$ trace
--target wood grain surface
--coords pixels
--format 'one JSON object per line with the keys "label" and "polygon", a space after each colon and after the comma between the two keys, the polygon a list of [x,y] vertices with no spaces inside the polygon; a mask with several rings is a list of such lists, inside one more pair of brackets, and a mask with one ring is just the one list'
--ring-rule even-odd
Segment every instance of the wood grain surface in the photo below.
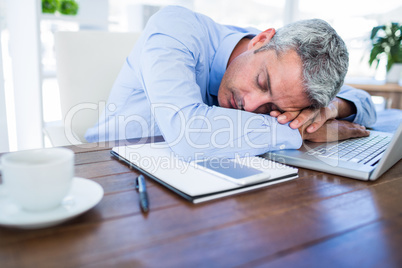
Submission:
{"label": "wood grain surface", "polygon": [[203,267],[231,267],[235,266],[254,267],[402,267],[402,160],[375,182],[365,182],[300,168],[298,179],[246,193],[195,205],[188,202],[146,177],[150,202],[150,213],[143,215],[138,204],[138,195],[135,189],[134,181],[138,173],[110,156],[110,148],[116,143],[88,148],[70,147],[76,154],[75,176],[95,180],[104,188],[105,194],[101,202],[85,214],[54,227],[35,230],[23,230],[0,227],[0,267]]}

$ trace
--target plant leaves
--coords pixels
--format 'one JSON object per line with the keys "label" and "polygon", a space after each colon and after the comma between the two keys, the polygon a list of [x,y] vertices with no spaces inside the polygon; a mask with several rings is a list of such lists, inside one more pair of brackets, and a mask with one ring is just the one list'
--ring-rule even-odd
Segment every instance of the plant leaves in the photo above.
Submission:
{"label": "plant leaves", "polygon": [[385,25],[383,25],[379,26],[373,27],[370,38],[372,41],[375,38],[379,30],[385,30]]}
{"label": "plant leaves", "polygon": [[378,68],[381,54],[385,53],[388,59],[387,64],[387,71],[389,71],[394,63],[402,63],[402,25],[393,21],[392,23],[384,25],[377,26],[372,28],[371,34],[370,38],[372,42],[372,47],[369,60],[369,66],[372,66],[373,62],[376,62],[376,69]]}
{"label": "plant leaves", "polygon": [[381,44],[377,44],[375,45],[374,45],[372,50],[371,51],[369,61],[369,65],[370,67],[375,60],[377,61],[377,64],[376,69],[377,69],[379,61],[379,57],[383,52],[384,54],[384,48]]}
{"label": "plant leaves", "polygon": [[394,63],[393,59],[392,58],[388,58],[388,62],[386,68],[386,69],[388,73]]}

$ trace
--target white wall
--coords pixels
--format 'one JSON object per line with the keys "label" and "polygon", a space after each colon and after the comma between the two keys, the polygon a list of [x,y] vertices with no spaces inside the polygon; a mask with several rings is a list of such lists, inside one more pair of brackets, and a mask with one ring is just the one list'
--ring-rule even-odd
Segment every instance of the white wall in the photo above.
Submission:
{"label": "white wall", "polygon": [[[8,127],[7,122],[6,106],[5,97],[4,77],[3,72],[2,55],[1,50],[2,52],[2,46],[0,41],[0,151],[0,152],[4,152],[9,151]],[[0,29],[0,39],[1,41],[1,27]]]}
{"label": "white wall", "polygon": [[9,50],[12,62],[13,84],[14,88],[16,132],[17,132],[17,149],[20,150],[43,147],[42,122],[42,100],[40,79],[41,81],[39,34],[38,17],[41,1],[25,1],[22,9],[20,1],[11,0],[7,0],[7,27],[9,31]]}

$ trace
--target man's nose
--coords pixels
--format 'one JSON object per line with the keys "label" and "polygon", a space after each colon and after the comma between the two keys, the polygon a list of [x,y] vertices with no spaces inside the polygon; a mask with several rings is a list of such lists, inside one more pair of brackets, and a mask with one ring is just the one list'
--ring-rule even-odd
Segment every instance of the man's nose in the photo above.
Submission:
{"label": "man's nose", "polygon": [[259,94],[253,93],[255,94],[247,94],[244,98],[244,110],[250,112],[254,112],[259,108],[262,106],[267,104],[270,103],[270,99],[268,95],[267,97],[267,94]]}

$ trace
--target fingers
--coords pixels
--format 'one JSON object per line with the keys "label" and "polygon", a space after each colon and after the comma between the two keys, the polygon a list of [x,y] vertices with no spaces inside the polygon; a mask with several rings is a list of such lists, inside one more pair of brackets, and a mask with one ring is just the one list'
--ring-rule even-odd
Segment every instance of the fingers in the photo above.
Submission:
{"label": "fingers", "polygon": [[323,116],[322,117],[322,113],[319,113],[314,119],[313,117],[314,122],[307,127],[306,130],[308,133],[312,133],[314,132],[324,125],[327,121],[327,117]]}
{"label": "fingers", "polygon": [[304,109],[300,111],[288,112],[281,113],[280,111],[275,110],[270,112],[270,116],[277,117],[278,123],[285,124],[290,122],[289,126],[293,129],[297,129],[306,124],[310,126],[306,129],[307,133],[312,133],[319,129],[319,128],[325,124],[328,119],[332,119],[336,114],[333,108],[327,107],[317,109]]}
{"label": "fingers", "polygon": [[306,130],[303,134],[303,139],[315,142],[328,142],[353,138],[369,136],[370,132],[363,126],[353,123],[347,121],[332,119],[328,119],[322,127],[318,128],[314,133],[310,133]]}
{"label": "fingers", "polygon": [[277,117],[279,123],[284,124],[285,124],[295,119],[300,113],[300,111],[296,111],[294,112],[285,112]]}
{"label": "fingers", "polygon": [[337,140],[343,140],[351,138],[365,137],[370,135],[370,133],[364,126],[346,121],[340,120],[341,121],[335,120],[334,121],[338,122],[339,126],[335,129],[333,129],[337,131]]}
{"label": "fingers", "polygon": [[[275,117],[277,117],[278,122],[282,124],[285,124],[291,121],[290,126],[291,128],[295,129],[299,128],[303,125],[305,124],[313,118],[314,118],[319,110],[306,109],[301,111],[287,112],[282,113],[279,111],[275,110],[270,112],[270,116]],[[320,126],[325,122],[318,124],[318,126]]]}
{"label": "fingers", "polygon": [[[306,124],[310,121],[314,121],[314,119],[317,115],[319,113],[319,109],[303,109],[298,115],[290,124],[289,126],[294,129],[298,128],[305,124]],[[321,126],[325,121],[323,122],[318,124],[318,126]],[[312,132],[313,132],[317,129],[315,128],[314,127]],[[306,130],[309,132],[311,131]]]}
{"label": "fingers", "polygon": [[270,112],[270,116],[275,117],[277,117],[278,122],[282,124],[285,124],[297,117],[300,112],[301,111],[289,112],[285,112],[283,113],[277,110],[274,110]]}
{"label": "fingers", "polygon": [[[323,108],[312,111],[314,111],[316,115],[315,117],[311,117],[311,120],[313,120],[312,124],[309,125],[306,130],[308,133],[312,133],[316,131],[325,124],[328,120],[333,119],[335,118],[336,114],[334,108],[329,107],[325,107]],[[313,114],[310,116],[314,116],[314,114]]]}
{"label": "fingers", "polygon": [[362,137],[369,136],[370,132],[365,128],[366,127],[361,125],[355,124],[352,125],[354,126],[351,132],[351,137]]}
{"label": "fingers", "polygon": [[274,110],[270,112],[270,116],[275,117],[279,117],[277,116],[281,115],[281,112],[277,110]]}

